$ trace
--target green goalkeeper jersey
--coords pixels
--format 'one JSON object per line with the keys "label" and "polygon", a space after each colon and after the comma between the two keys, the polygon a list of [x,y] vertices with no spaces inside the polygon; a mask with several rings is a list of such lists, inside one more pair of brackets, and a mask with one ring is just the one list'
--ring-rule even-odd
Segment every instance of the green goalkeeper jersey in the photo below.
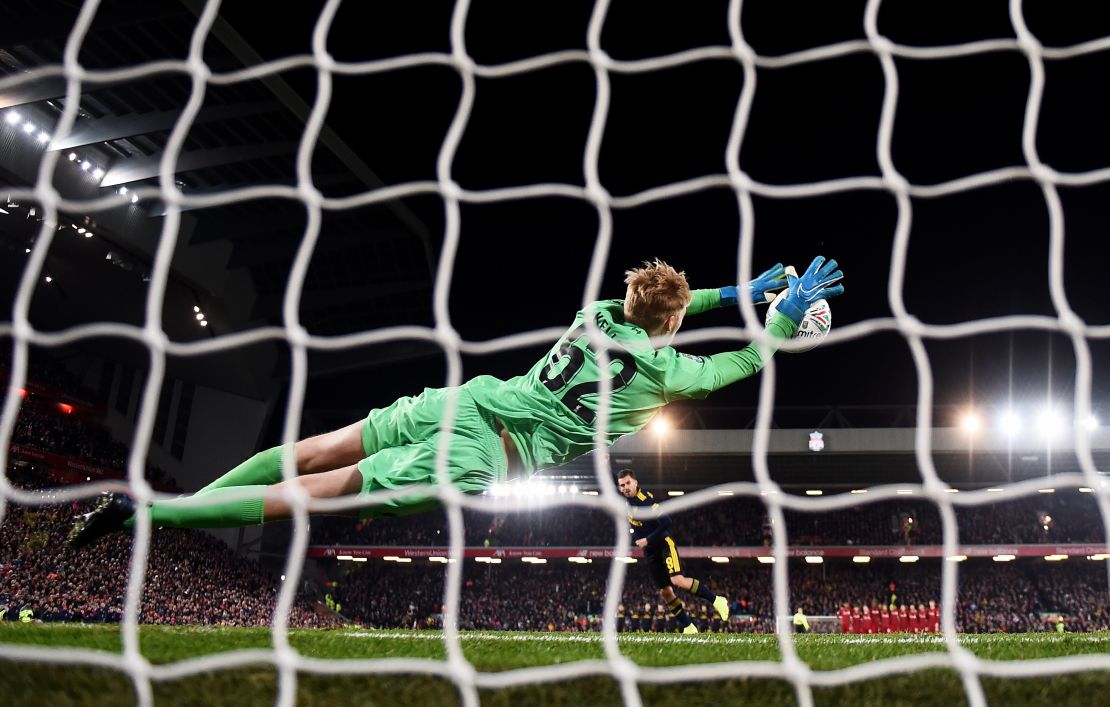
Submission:
{"label": "green goalkeeper jersey", "polygon": [[[641,430],[665,404],[677,400],[705,397],[711,392],[759,372],[764,362],[754,343],[740,350],[705,357],[683,354],[669,346],[653,350],[648,334],[641,327],[624,322],[622,299],[595,302],[578,313],[571,328],[527,374],[504,381],[490,376],[478,376],[465,385],[478,405],[499,419],[515,442],[526,472],[564,464],[594,449],[595,424],[601,404],[600,381],[603,375],[609,379],[611,396],[605,441],[609,446],[622,436]],[[588,316],[610,340],[608,372],[602,371],[585,325]],[[686,314],[695,314],[721,306],[719,290],[695,290]],[[790,338],[798,328],[791,319],[777,313],[766,329],[777,338]]]}

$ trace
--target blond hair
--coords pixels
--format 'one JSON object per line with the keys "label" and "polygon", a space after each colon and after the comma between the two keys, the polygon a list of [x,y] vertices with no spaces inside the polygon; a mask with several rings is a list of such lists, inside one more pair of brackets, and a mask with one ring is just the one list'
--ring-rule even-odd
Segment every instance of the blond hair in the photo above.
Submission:
{"label": "blond hair", "polygon": [[692,300],[692,294],[684,273],[675,269],[657,257],[652,261],[645,261],[642,267],[625,271],[627,288],[624,309],[625,319],[650,331],[655,330],[662,326],[668,317],[682,313],[689,305]]}

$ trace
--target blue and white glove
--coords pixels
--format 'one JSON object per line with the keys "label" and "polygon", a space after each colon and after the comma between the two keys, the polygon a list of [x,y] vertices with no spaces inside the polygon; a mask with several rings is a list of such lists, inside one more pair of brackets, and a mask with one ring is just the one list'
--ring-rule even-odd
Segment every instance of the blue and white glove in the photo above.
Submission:
{"label": "blue and white glove", "polygon": [[799,325],[811,303],[821,299],[827,299],[842,294],[844,290],[843,285],[835,284],[843,278],[843,272],[837,268],[837,263],[834,259],[826,262],[824,256],[817,256],[800,278],[787,273],[788,287],[788,295],[779,303],[778,310]]}
{"label": "blue and white glove", "polygon": [[[775,297],[768,297],[767,293],[781,289],[787,286],[787,278],[785,269],[781,262],[777,264],[749,282],[746,289],[753,304],[761,304],[771,301]],[[737,306],[740,288],[734,286],[727,286],[719,289],[722,306]]]}

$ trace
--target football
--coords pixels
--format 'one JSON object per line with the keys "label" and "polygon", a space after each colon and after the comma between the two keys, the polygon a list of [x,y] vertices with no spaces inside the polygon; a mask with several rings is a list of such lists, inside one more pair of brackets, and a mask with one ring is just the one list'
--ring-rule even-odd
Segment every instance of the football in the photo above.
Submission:
{"label": "football", "polygon": [[[807,310],[793,338],[795,344],[788,349],[783,347],[782,353],[798,353],[813,349],[825,339],[831,328],[831,310],[828,303],[825,299],[820,299],[813,302]],[[776,312],[780,303],[787,296],[787,290],[783,290],[770,304],[766,316],[766,323],[770,322]]]}

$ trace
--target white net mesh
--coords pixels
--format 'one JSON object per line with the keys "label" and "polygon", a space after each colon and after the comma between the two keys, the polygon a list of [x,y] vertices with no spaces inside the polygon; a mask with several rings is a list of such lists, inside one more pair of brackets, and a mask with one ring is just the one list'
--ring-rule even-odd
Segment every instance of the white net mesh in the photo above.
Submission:
{"label": "white net mesh", "polygon": [[[923,342],[1017,329],[1057,332],[1070,338],[1077,361],[1073,419],[1086,421],[1091,407],[1091,358],[1088,339],[1110,337],[1110,326],[1087,326],[1068,303],[1063,280],[1064,221],[1057,186],[1092,184],[1110,179],[1110,168],[1063,174],[1041,162],[1034,142],[1048,62],[1110,49],[1110,37],[1066,47],[1044,47],[1027,27],[1020,0],[1011,0],[1008,14],[1016,37],[929,48],[899,45],[878,33],[879,0],[866,3],[865,38],[778,56],[759,56],[746,41],[740,20],[742,1],[733,0],[727,11],[730,46],[710,46],[634,61],[616,61],[602,50],[600,38],[610,3],[598,0],[590,17],[586,50],[561,51],[498,65],[479,65],[468,55],[464,34],[470,2],[459,0],[452,13],[449,54],[425,53],[354,63],[336,61],[327,50],[327,35],[341,3],[329,0],[320,14],[312,38],[312,53],[214,74],[202,60],[202,51],[220,6],[208,1],[195,27],[188,58],[104,71],[87,71],[76,59],[100,3],[86,0],[68,37],[63,62],[0,81],[0,91],[58,76],[66,81],[65,110],[55,132],[60,139],[71,131],[85,87],[133,80],[159,72],[185,74],[192,82],[191,96],[175,125],[161,161],[159,187],[139,192],[167,205],[151,275],[144,327],[97,322],[50,334],[33,328],[28,309],[62,210],[90,212],[119,206],[118,195],[90,201],[65,200],[50,184],[60,152],[46,152],[33,190],[12,190],[13,197],[40,203],[45,218],[19,285],[9,323],[0,324],[0,334],[14,340],[10,382],[0,422],[0,465],[4,465],[21,399],[15,393],[26,379],[29,345],[57,346],[92,337],[117,337],[143,345],[151,360],[129,464],[126,488],[141,505],[160,497],[144,479],[143,469],[168,355],[195,356],[265,341],[285,341],[292,352],[292,378],[284,421],[286,475],[300,426],[309,350],[336,350],[404,338],[439,344],[449,360],[447,385],[461,385],[462,353],[482,354],[554,341],[563,331],[544,329],[482,342],[462,340],[452,325],[447,302],[460,235],[460,205],[553,196],[581,200],[597,210],[598,230],[582,302],[598,299],[610,246],[614,211],[713,188],[732,189],[741,215],[737,282],[750,280],[755,227],[752,196],[792,199],[860,190],[886,192],[898,205],[888,297],[894,317],[839,327],[824,346],[891,330],[902,336],[912,352],[918,376],[916,455],[922,479],[913,492],[934,502],[941,512],[945,555],[957,555],[955,507],[993,501],[985,491],[948,495],[930,456],[932,373]],[[3,659],[109,667],[129,675],[140,706],[152,703],[152,683],[218,670],[270,663],[278,672],[278,705],[295,702],[298,674],[422,674],[452,680],[466,706],[479,704],[478,688],[504,688],[601,674],[618,681],[624,704],[640,705],[639,684],[772,677],[791,683],[801,706],[814,704],[813,689],[934,668],[957,670],[970,705],[985,705],[982,676],[1030,676],[1110,668],[1110,657],[1101,654],[1009,663],[980,659],[957,640],[955,617],[958,564],[942,563],[943,652],[912,655],[830,671],[814,671],[798,656],[789,622],[777,624],[781,662],[741,662],[644,669],[620,653],[614,621],[625,578],[625,563],[612,562],[604,611],[604,659],[492,673],[478,672],[463,654],[457,623],[462,563],[447,563],[444,629],[447,661],[414,659],[322,660],[302,656],[290,645],[287,624],[307,546],[307,512],[359,507],[406,493],[399,491],[368,497],[311,502],[301,494],[291,497],[296,520],[269,650],[239,650],[161,665],[152,664],[139,649],[138,608],[152,536],[149,515],[138,515],[122,626],[123,650],[118,656],[89,650],[0,645]],[[904,307],[903,284],[913,212],[910,198],[940,197],[1013,180],[1031,180],[1040,188],[1049,216],[1049,284],[1056,316],[1008,316],[951,325],[924,325]],[[298,305],[325,211],[349,209],[421,194],[439,195],[446,208],[446,226],[434,293],[435,328],[399,327],[335,337],[312,336],[300,323]],[[283,294],[284,325],[188,343],[171,342],[162,328],[162,305],[183,207],[207,208],[261,197],[293,200],[303,204],[309,218]],[[757,70],[787,67],[859,53],[878,57],[885,83],[876,147],[881,175],[777,186],[756,182],[740,168],[739,157],[757,88]],[[925,186],[910,184],[897,170],[890,152],[900,85],[894,57],[928,60],[966,57],[990,52],[1018,52],[1027,59],[1031,75],[1022,132],[1025,164]],[[599,156],[610,103],[612,73],[648,73],[700,61],[725,59],[741,65],[744,78],[725,153],[726,171],[615,198],[599,178]],[[385,187],[343,198],[325,198],[313,183],[310,163],[330,102],[333,76],[393,72],[432,64],[456,70],[464,88],[439,154],[436,180]],[[573,62],[592,67],[597,94],[582,162],[586,185],[543,184],[479,191],[464,189],[452,177],[452,165],[475,101],[475,77],[497,79]],[[174,184],[175,165],[208,86],[248,81],[298,67],[315,70],[319,88],[296,155],[297,186],[265,186],[198,196],[184,195]],[[757,483],[730,483],[665,502],[672,513],[715,501],[718,491],[763,497],[773,523],[774,615],[790,616],[785,508],[824,512],[860,504],[860,497],[801,498],[782,493],[768,471],[767,453],[776,374],[773,360],[762,374],[753,458]],[[542,503],[587,505],[611,513],[621,555],[629,552],[624,500],[614,491],[604,457],[595,456],[601,496],[558,496]],[[436,493],[447,508],[451,558],[463,557],[463,508],[490,509],[488,499],[464,496],[449,484],[441,462]],[[1100,485],[1088,438],[1076,423],[1074,442],[1082,473],[1054,477],[1054,486],[1095,488],[1102,519],[1110,519],[1110,497]],[[764,338],[755,309],[746,301],[741,304],[744,328],[715,327],[679,336],[677,343]],[[10,503],[35,504],[41,499],[0,477],[0,521]],[[79,500],[124,485],[100,483],[56,490],[55,501]],[[895,498],[894,486],[872,488],[866,503]],[[1036,493],[1036,480],[1010,485],[1011,498]],[[604,359],[605,340],[596,329],[591,334]],[[603,404],[596,428],[605,429],[609,409]],[[600,382],[604,400],[611,384]]]}

